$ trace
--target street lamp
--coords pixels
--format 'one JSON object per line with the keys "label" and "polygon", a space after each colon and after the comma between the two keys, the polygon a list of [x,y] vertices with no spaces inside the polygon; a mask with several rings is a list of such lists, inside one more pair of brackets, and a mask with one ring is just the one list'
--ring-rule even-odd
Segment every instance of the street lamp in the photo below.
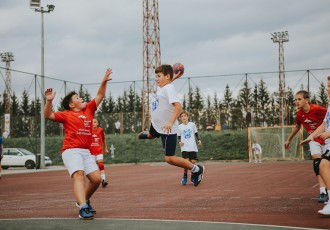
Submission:
{"label": "street lamp", "polygon": [[[41,14],[41,90],[41,119],[40,144],[40,168],[45,168],[45,128],[44,107],[44,13],[49,13],[55,9],[55,5],[47,5],[47,6],[44,10],[44,7],[35,8],[35,12],[40,12]],[[31,8],[36,7],[31,4],[30,4]],[[40,1],[39,3],[38,7],[39,5],[40,7]]]}

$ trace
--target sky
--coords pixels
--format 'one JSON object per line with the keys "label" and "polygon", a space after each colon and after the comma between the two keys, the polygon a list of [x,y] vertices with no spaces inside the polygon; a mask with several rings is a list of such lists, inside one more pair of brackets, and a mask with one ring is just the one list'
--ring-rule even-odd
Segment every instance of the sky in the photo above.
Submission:
{"label": "sky", "polygon": [[[185,67],[185,75],[175,83],[179,93],[185,91],[189,85],[193,87],[198,86],[204,95],[217,93],[220,99],[227,83],[234,92],[243,84],[244,73],[257,73],[248,75],[248,82],[253,85],[263,79],[271,90],[278,89],[278,74],[265,74],[264,72],[278,71],[278,44],[271,41],[271,32],[289,31],[289,42],[284,43],[285,70],[301,70],[330,68],[330,1],[325,0],[177,0],[158,0],[160,33],[161,62],[166,64],[183,63]],[[42,6],[53,4],[56,10],[44,16],[45,77],[86,84],[100,82],[107,68],[113,68],[113,81],[109,83],[108,91],[115,95],[126,90],[136,81],[135,89],[140,91],[142,76],[143,20],[143,0],[99,0],[95,1],[75,0],[42,0]],[[11,72],[13,92],[25,89],[32,94],[34,90],[33,76],[25,73],[41,74],[41,14],[29,8],[29,0],[0,0],[0,53],[13,52],[15,60],[11,64],[12,69],[24,72]],[[305,71],[286,74],[286,85],[298,91],[301,83],[307,81]],[[312,72],[311,82],[317,83],[314,88],[330,74],[330,69]],[[45,79],[45,88],[54,87],[57,92],[63,92],[63,82]],[[0,92],[4,91],[5,70],[0,68]],[[92,95],[96,93],[98,83],[85,86]],[[0,62],[0,67],[5,67],[5,62]],[[218,76],[205,78],[201,76]]]}

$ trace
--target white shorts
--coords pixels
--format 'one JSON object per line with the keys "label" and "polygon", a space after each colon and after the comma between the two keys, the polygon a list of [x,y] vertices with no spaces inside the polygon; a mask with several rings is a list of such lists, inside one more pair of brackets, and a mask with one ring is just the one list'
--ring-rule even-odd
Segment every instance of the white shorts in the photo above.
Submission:
{"label": "white shorts", "polygon": [[98,154],[96,155],[92,155],[93,158],[94,156],[95,161],[97,161],[102,160],[103,162],[103,154]]}
{"label": "white shorts", "polygon": [[315,141],[310,141],[309,143],[310,151],[311,155],[319,154],[323,154],[326,151],[327,147],[326,145],[322,145],[319,143]]}
{"label": "white shorts", "polygon": [[74,149],[69,149],[65,150],[62,154],[62,159],[64,163],[65,166],[69,172],[70,176],[72,176],[74,172],[79,171],[84,171],[85,175],[87,175],[91,173],[92,172],[99,170],[94,157],[93,157],[88,149],[72,148]]}
{"label": "white shorts", "polygon": [[254,151],[254,153],[258,155],[262,153],[259,151]]}

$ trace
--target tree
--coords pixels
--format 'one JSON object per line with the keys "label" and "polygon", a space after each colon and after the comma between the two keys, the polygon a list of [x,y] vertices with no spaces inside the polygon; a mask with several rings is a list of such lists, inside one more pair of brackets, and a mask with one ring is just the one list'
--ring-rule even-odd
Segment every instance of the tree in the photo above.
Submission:
{"label": "tree", "polygon": [[266,86],[264,81],[261,79],[258,86],[258,97],[257,95],[258,101],[257,105],[259,109],[258,111],[259,115],[257,122],[258,120],[258,123],[264,125],[267,119],[269,108],[268,106],[270,102],[270,98],[269,93]]}
{"label": "tree", "polygon": [[328,104],[328,97],[327,90],[323,82],[322,81],[319,88],[319,92],[317,94],[317,104],[321,105],[326,108],[327,108]]}
{"label": "tree", "polygon": [[230,111],[234,103],[234,99],[233,99],[231,90],[230,89],[228,84],[227,83],[224,93],[224,97],[221,103],[221,114],[223,114],[224,118],[224,123],[222,124],[225,124],[229,125],[229,123]]}

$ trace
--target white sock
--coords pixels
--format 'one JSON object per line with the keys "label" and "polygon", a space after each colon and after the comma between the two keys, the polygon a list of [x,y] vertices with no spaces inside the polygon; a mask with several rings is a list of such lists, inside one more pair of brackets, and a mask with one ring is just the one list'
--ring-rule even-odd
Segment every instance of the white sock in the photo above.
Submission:
{"label": "white sock", "polygon": [[325,187],[324,187],[320,187],[320,194],[324,193],[325,195],[327,192]]}
{"label": "white sock", "polygon": [[106,178],[105,174],[101,174],[101,179],[103,180],[107,179]]}
{"label": "white sock", "polygon": [[192,169],[191,170],[192,173],[196,173],[200,170],[198,166],[194,164]]}
{"label": "white sock", "polygon": [[86,203],[81,204],[79,205],[80,209],[84,206],[88,204]]}

